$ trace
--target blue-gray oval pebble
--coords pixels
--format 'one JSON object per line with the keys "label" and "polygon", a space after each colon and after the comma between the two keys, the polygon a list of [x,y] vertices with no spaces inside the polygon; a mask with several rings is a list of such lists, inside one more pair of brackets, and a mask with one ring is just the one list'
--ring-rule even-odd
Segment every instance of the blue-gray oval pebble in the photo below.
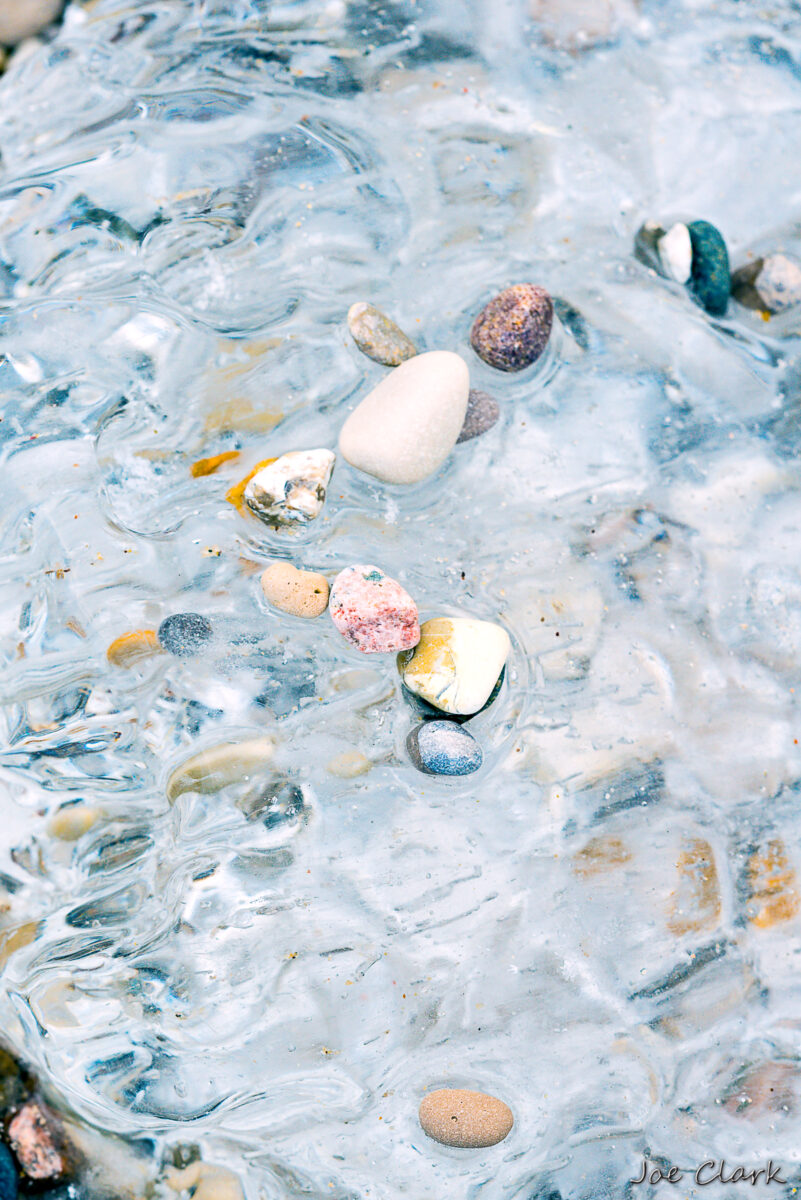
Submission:
{"label": "blue-gray oval pebble", "polygon": [[482,750],[473,736],[463,727],[452,721],[434,720],[421,724],[411,731],[407,738],[407,748],[413,763],[418,769],[426,774],[456,776],[471,774],[479,769],[483,760]]}
{"label": "blue-gray oval pebble", "polygon": [[5,1143],[0,1143],[0,1200],[17,1200],[18,1190],[18,1174],[15,1162],[11,1153]]}
{"label": "blue-gray oval pebble", "polygon": [[170,653],[179,657],[189,657],[199,652],[211,640],[213,631],[210,621],[199,613],[186,612],[174,614],[164,619],[159,626],[157,636],[162,648]]}

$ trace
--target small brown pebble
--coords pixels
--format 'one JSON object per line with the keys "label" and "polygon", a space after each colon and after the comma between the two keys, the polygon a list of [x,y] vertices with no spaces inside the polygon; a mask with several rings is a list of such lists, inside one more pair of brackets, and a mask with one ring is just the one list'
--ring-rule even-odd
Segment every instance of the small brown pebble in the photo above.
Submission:
{"label": "small brown pebble", "polygon": [[66,1162],[62,1151],[63,1143],[63,1134],[55,1116],[40,1101],[32,1100],[25,1104],[8,1125],[8,1140],[22,1170],[29,1179],[40,1180],[56,1180],[66,1173]]}
{"label": "small brown pebble", "polygon": [[445,1145],[463,1148],[477,1148],[493,1146],[506,1138],[515,1123],[512,1112],[504,1102],[490,1095],[475,1091],[459,1089],[441,1089],[423,1096],[419,1110],[419,1121],[427,1136]]}
{"label": "small brown pebble", "polygon": [[350,333],[359,349],[373,360],[387,366],[396,366],[417,354],[417,350],[414,344],[402,330],[381,311],[369,303],[359,302],[349,308],[347,320]]}
{"label": "small brown pebble", "polygon": [[476,389],[470,389],[466,413],[463,426],[457,441],[457,445],[479,436],[494,426],[499,416],[499,407],[494,398],[487,393]]}
{"label": "small brown pebble", "polygon": [[470,335],[471,345],[480,358],[494,368],[509,372],[517,372],[533,364],[542,355],[550,336],[553,318],[553,305],[548,293],[543,287],[523,282],[507,288],[490,300],[474,321]]}
{"label": "small brown pebble", "polygon": [[107,650],[107,659],[112,665],[128,668],[148,657],[161,652],[161,647],[155,630],[142,629],[133,631],[122,635],[112,641]]}
{"label": "small brown pebble", "polygon": [[326,578],[322,574],[298,569],[289,563],[277,561],[270,564],[261,576],[261,583],[264,594],[269,603],[280,610],[299,617],[315,618],[321,615],[328,606],[329,586]]}

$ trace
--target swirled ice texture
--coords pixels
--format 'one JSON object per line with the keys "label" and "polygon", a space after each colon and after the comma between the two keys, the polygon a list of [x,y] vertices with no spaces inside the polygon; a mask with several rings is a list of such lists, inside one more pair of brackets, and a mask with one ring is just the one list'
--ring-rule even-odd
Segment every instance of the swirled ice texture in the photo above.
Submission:
{"label": "swirled ice texture", "polygon": [[[96,0],[69,8],[63,29],[16,57],[1,84],[0,285],[3,887],[1,1025],[84,1118],[118,1132],[199,1143],[206,1158],[241,1172],[249,1198],[619,1200],[643,1155],[687,1169],[709,1157],[755,1166],[769,1155],[797,1182],[801,1093],[798,691],[801,654],[799,313],[768,321],[736,306],[718,323],[632,257],[633,234],[644,218],[708,218],[725,232],[735,264],[767,248],[798,249],[801,23],[796,4],[642,2],[587,40],[542,31],[519,0],[256,3],[245,0]],[[255,461],[293,449],[332,445],[348,411],[385,372],[352,346],[343,317],[362,298],[381,305],[424,348],[456,348],[503,412],[493,431],[458,448],[440,475],[414,488],[383,487],[338,463],[323,516],[297,536],[269,529],[225,503],[225,491]],[[391,658],[362,658],[332,627],[267,610],[257,568],[274,553],[330,575],[350,562],[377,562],[418,598],[422,617],[455,612],[503,622],[514,654],[499,699],[471,724],[486,753],[478,775],[442,782],[416,774],[403,748],[412,721]],[[496,289],[524,279],[548,286],[562,318],[544,365],[510,377],[477,361],[466,340],[473,315]],[[415,1118],[423,1088],[449,1084],[489,1090],[513,1107],[515,1131],[492,1150],[451,1151],[425,1139]],[[164,781],[176,764],[210,744],[267,734],[276,736],[277,801],[240,785],[167,803]],[[105,660],[112,639],[184,610],[205,615],[215,636],[197,657],[150,657],[127,671]],[[67,801],[91,807],[95,821],[76,843],[55,839],[48,822]],[[370,772],[344,779],[325,764],[352,749],[371,759]],[[192,461],[233,449],[243,456],[216,474],[193,479]]]}

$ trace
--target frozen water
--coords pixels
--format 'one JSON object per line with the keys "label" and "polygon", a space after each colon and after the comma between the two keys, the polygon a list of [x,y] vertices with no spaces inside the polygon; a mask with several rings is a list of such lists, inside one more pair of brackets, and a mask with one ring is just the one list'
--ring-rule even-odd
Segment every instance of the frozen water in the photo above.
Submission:
{"label": "frozen water", "polygon": [[[735,305],[717,322],[633,257],[633,235],[644,220],[710,219],[724,232],[735,266],[765,251],[799,252],[801,15],[793,2],[563,3],[510,1],[94,0],[69,6],[62,29],[17,54],[0,86],[0,375],[4,505],[0,514],[1,769],[3,813],[0,1026],[85,1121],[168,1148],[187,1141],[242,1175],[248,1198],[611,1200],[630,1195],[643,1155],[687,1170],[681,1195],[731,1196],[732,1187],[693,1185],[691,1168],[712,1157],[755,1168],[771,1157],[799,1184],[801,909],[797,690],[801,681],[799,311],[770,319]],[[374,301],[424,349],[457,349],[502,410],[495,427],[458,448],[438,477],[410,488],[384,486],[338,462],[323,515],[297,535],[271,530],[226,504],[225,491],[261,458],[334,444],[347,412],[384,374],[351,344],[344,318],[354,300]],[[377,562],[418,599],[422,618],[452,612],[503,622],[514,650],[498,700],[469,724],[485,750],[482,770],[457,781],[419,776],[403,749],[412,720],[391,658],[361,657],[324,618],[307,624],[266,608],[258,583],[260,564],[275,554],[329,575],[351,562]],[[543,363],[514,377],[496,374],[469,351],[470,321],[500,287],[530,279],[553,292],[559,323]],[[458,1152],[426,1140],[415,1119],[422,1088],[448,1084],[488,1090],[512,1106],[516,1128],[496,1149]],[[164,783],[177,764],[213,744],[274,735],[276,757],[257,779],[167,802]],[[195,656],[152,655],[125,671],[105,658],[113,639],[186,611],[206,617],[213,636]],[[91,812],[75,842],[55,837],[53,815],[79,803]],[[347,779],[325,770],[344,749],[362,752],[371,770]],[[195,479],[194,461],[236,449],[241,459]],[[581,10],[588,37],[571,33],[570,12]]]}

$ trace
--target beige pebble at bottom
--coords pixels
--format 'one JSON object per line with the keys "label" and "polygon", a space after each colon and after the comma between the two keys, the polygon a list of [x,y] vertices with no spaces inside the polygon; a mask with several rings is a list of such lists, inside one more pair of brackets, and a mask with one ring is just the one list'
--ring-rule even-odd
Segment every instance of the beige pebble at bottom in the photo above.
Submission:
{"label": "beige pebble at bottom", "polygon": [[181,1170],[171,1169],[167,1174],[167,1184],[176,1192],[192,1189],[193,1200],[243,1200],[244,1192],[238,1176],[227,1168],[197,1161]]}
{"label": "beige pebble at bottom", "polygon": [[343,752],[333,757],[327,764],[326,769],[330,774],[346,779],[354,778],[367,773],[372,768],[372,761],[359,751],[353,750]]}
{"label": "beige pebble at bottom", "polygon": [[47,826],[50,836],[69,842],[76,841],[86,833],[102,816],[102,811],[96,807],[80,804],[69,804],[55,812],[50,819]]}
{"label": "beige pebble at bottom", "polygon": [[295,616],[313,618],[320,616],[328,607],[329,587],[326,577],[321,574],[299,569],[286,562],[277,561],[270,564],[261,576],[261,583],[264,594],[269,603],[280,610]]}
{"label": "beige pebble at bottom", "polygon": [[463,1148],[479,1148],[493,1146],[506,1138],[515,1123],[512,1112],[504,1102],[485,1093],[460,1089],[441,1089],[425,1095],[420,1103],[419,1114],[420,1123],[427,1136],[445,1145]]}

